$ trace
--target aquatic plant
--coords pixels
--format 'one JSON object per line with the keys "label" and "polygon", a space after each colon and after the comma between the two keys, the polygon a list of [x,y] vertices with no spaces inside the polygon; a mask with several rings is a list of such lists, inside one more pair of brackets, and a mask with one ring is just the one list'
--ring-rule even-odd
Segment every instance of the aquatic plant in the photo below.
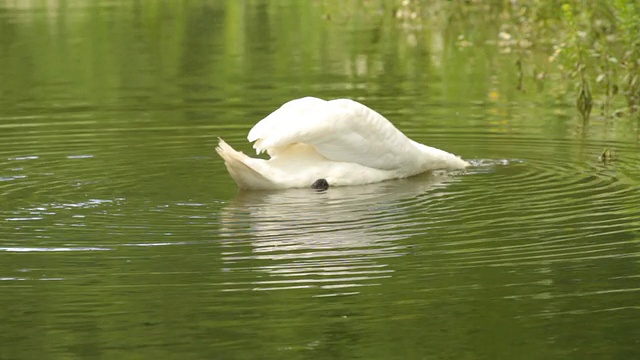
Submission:
{"label": "aquatic plant", "polygon": [[[525,42],[527,48],[533,48],[537,51],[549,51],[548,64],[556,64],[556,69],[562,77],[576,80],[568,83],[577,88],[575,99],[576,106],[583,119],[588,119],[594,106],[600,109],[603,116],[610,117],[636,113],[640,104],[640,36],[640,8],[634,0],[617,0],[609,2],[594,0],[567,0],[561,3],[557,1],[523,0],[515,2],[505,2],[503,10],[508,20],[504,25],[510,29],[510,34],[498,33],[498,45],[504,44],[503,40],[507,35],[514,38],[513,43]],[[518,77],[517,82],[518,88],[522,88],[522,63],[527,61],[536,65],[532,76],[538,83],[547,77],[541,77],[545,65],[538,61],[526,51],[518,51]]]}
{"label": "aquatic plant", "polygon": [[640,8],[633,0],[614,0],[613,5],[614,11],[619,22],[620,34],[623,50],[621,66],[624,71],[622,78],[624,88],[623,92],[626,98],[630,112],[636,112],[640,103],[640,81],[638,73],[640,69],[640,36]]}
{"label": "aquatic plant", "polygon": [[579,77],[578,88],[578,95],[576,101],[577,108],[581,115],[583,120],[588,121],[593,106],[593,102],[590,85],[587,79],[584,50],[579,40],[579,35],[578,30],[571,5],[565,3],[562,7],[564,18],[568,24],[569,42],[567,49],[571,50],[569,53],[572,59],[575,63],[574,68],[574,73]]}

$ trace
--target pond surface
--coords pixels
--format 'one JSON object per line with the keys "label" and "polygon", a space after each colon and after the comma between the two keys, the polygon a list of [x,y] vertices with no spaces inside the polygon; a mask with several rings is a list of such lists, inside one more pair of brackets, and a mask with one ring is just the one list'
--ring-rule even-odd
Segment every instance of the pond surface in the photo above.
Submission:
{"label": "pond surface", "polygon": [[[422,20],[393,18],[392,2],[248,2],[9,1],[0,6],[0,321],[0,359],[165,359],[261,359],[342,358],[393,359],[636,358],[640,356],[640,138],[637,120],[595,118],[584,124],[564,94],[531,81],[518,91],[515,59],[494,44],[499,25],[469,14],[470,21],[448,19],[436,8]],[[461,155],[474,164],[467,171],[448,175],[435,174],[359,187],[265,192],[239,192],[214,151],[219,136],[249,154],[246,135],[251,126],[287,100],[309,95],[327,98],[350,97],[381,112],[412,139]]]}

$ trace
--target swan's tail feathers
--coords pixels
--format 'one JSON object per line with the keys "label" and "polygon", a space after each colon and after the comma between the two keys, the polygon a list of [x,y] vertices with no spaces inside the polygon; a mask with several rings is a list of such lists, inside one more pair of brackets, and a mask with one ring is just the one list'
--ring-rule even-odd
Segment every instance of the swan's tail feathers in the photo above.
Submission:
{"label": "swan's tail feathers", "polygon": [[252,159],[243,153],[235,150],[223,140],[219,138],[219,143],[216,149],[217,153],[221,156],[230,175],[239,187],[243,189],[265,189],[274,188],[274,184],[259,172],[251,166],[252,161],[257,159]]}

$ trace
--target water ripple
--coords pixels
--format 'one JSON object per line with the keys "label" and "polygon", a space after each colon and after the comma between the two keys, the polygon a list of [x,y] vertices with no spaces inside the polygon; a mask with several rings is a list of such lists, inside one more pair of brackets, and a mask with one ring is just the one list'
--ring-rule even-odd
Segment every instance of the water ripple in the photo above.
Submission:
{"label": "water ripple", "polygon": [[95,247],[42,247],[38,248],[32,247],[0,247],[0,251],[11,252],[62,252],[77,251],[81,252],[100,251],[107,251],[112,250],[111,248]]}
{"label": "water ripple", "polygon": [[[452,270],[489,267],[509,267],[590,262],[628,257],[639,257],[640,211],[634,204],[640,203],[639,181],[640,175],[634,164],[640,163],[636,144],[614,143],[619,153],[626,154],[625,160],[606,164],[597,159],[605,143],[596,141],[584,144],[560,139],[544,139],[527,136],[513,136],[503,139],[492,134],[487,142],[517,148],[518,158],[469,158],[472,166],[464,172],[447,176],[421,177],[351,189],[332,188],[325,193],[315,193],[305,190],[270,193],[241,193],[224,208],[220,218],[226,271],[256,274],[256,280],[225,284],[227,290],[271,290],[293,286],[300,288],[320,287],[318,281],[352,289],[348,293],[359,293],[358,286],[371,285],[394,276],[393,258],[404,257],[419,249],[420,253],[433,259],[422,266]],[[478,141],[481,137],[464,138],[464,134],[455,142]],[[340,265],[340,271],[332,272],[326,269]],[[486,149],[487,144],[477,143],[478,149]]]}
{"label": "water ripple", "polygon": [[[233,186],[220,162],[213,154],[217,135],[247,153],[253,153],[244,136],[251,125],[194,126],[198,133],[181,133],[181,125],[151,125],[142,113],[139,119],[99,121],[82,117],[62,122],[63,113],[48,119],[0,119],[5,126],[0,136],[0,194],[3,198],[4,231],[12,238],[0,250],[6,252],[29,252],[158,251],[169,246],[188,252],[190,248],[212,250],[220,257],[224,278],[215,284],[223,291],[245,291],[299,289],[319,289],[315,296],[354,295],[367,288],[395,280],[404,261],[419,261],[418,266],[434,273],[561,264],[583,264],[598,261],[639,257],[640,204],[640,153],[637,143],[596,140],[543,138],[516,131],[508,135],[472,129],[409,127],[406,132],[414,139],[463,155],[473,165],[464,171],[446,175],[438,173],[354,188],[332,188],[323,193],[305,189],[276,192],[240,192],[229,201],[186,196],[165,199],[176,192],[190,189],[179,181],[202,177],[207,189]],[[599,158],[604,148],[615,149],[616,158],[603,163]],[[153,144],[137,141],[142,131],[153,134]],[[147,201],[148,191],[161,192],[163,201]],[[193,165],[216,169],[207,174],[195,171]],[[190,157],[165,157],[161,155],[182,154],[190,147]]]}

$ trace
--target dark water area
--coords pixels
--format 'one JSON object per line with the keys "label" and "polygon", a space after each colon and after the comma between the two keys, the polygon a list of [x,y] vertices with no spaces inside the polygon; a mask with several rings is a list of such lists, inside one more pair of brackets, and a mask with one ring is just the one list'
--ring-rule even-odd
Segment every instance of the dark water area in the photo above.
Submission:
{"label": "dark water area", "polygon": [[[0,4],[0,324],[0,359],[143,358],[227,359],[340,358],[392,359],[635,358],[640,355],[640,130],[634,119],[579,118],[567,94],[525,82],[525,91],[518,90],[513,56],[504,53],[490,40],[498,34],[497,23],[475,27],[482,19],[443,20],[445,1],[422,19],[398,19],[389,15],[394,2],[248,2],[11,1]],[[438,173],[358,187],[330,188],[326,193],[303,189],[272,192],[239,191],[214,150],[219,137],[247,153],[253,152],[245,137],[251,126],[285,102],[303,96],[357,99],[384,115],[412,139],[462,156],[473,164],[467,170],[450,174]]]}

